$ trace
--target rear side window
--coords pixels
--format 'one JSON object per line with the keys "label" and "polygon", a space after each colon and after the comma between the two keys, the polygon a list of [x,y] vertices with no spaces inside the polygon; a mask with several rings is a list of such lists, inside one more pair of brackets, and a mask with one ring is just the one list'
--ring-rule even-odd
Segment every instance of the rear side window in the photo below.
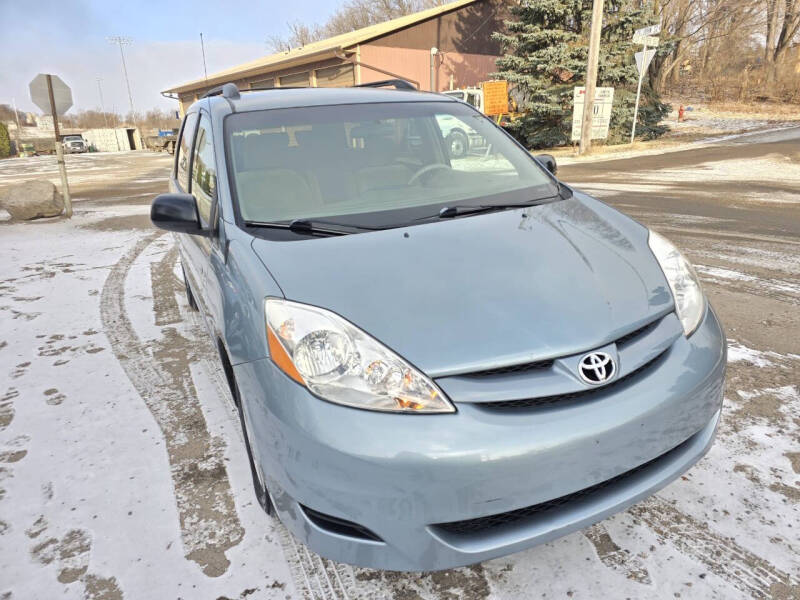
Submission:
{"label": "rear side window", "polygon": [[217,179],[211,131],[211,123],[206,115],[202,115],[196,138],[192,168],[192,192],[196,198],[199,214],[204,225],[208,226],[211,220],[211,213],[216,197]]}
{"label": "rear side window", "polygon": [[186,116],[176,159],[177,168],[176,171],[176,178],[181,189],[185,192],[189,191],[190,150],[198,117],[197,113],[193,113]]}

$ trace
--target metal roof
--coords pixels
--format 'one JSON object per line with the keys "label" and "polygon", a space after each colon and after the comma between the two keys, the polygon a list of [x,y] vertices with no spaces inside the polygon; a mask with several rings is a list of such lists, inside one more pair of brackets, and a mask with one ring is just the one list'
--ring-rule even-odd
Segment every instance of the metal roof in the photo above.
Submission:
{"label": "metal roof", "polygon": [[213,86],[252,75],[262,74],[327,59],[340,57],[349,49],[361,44],[475,3],[482,0],[456,0],[456,1],[329,38],[287,51],[273,54],[214,73],[205,78],[196,79],[167,89],[162,93],[183,93]]}

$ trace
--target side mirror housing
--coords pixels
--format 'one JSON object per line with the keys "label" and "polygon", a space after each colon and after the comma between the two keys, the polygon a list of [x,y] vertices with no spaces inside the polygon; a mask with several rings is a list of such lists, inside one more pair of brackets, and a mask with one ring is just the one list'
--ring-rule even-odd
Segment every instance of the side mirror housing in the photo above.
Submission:
{"label": "side mirror housing", "polygon": [[549,171],[554,175],[557,174],[557,165],[555,157],[549,154],[541,154],[536,156],[536,159]]}
{"label": "side mirror housing", "polygon": [[164,230],[195,235],[207,235],[207,231],[202,228],[199,217],[196,200],[191,194],[179,193],[168,193],[157,196],[153,201],[151,207],[151,220],[154,226]]}

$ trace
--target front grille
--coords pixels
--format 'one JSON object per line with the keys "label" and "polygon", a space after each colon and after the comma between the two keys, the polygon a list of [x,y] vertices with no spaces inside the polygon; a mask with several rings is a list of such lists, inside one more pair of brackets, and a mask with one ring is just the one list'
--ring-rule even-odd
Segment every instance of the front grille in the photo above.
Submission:
{"label": "front grille", "polygon": [[[545,360],[511,365],[463,374],[466,377],[483,377],[501,375],[513,374],[537,370],[544,370],[549,369],[554,365],[555,360]],[[623,346],[640,338],[649,333],[661,323],[662,318],[658,318],[621,337],[613,342],[618,346]]]}
{"label": "front grille", "polygon": [[552,367],[554,363],[554,360],[545,360],[547,361],[542,361],[512,365],[479,371],[466,374],[467,377],[483,377],[487,376],[509,374],[525,372],[533,370],[548,369]]}
{"label": "front grille", "polygon": [[590,497],[611,486],[621,483],[648,468],[672,455],[679,453],[692,438],[690,438],[671,450],[643,464],[612,478],[570,494],[534,505],[506,512],[473,519],[438,524],[433,526],[444,532],[459,535],[469,535],[504,525],[511,524],[561,508],[567,505]]}
{"label": "front grille", "polygon": [[666,350],[660,354],[625,376],[615,380],[608,384],[590,389],[581,390],[574,392],[542,397],[492,402],[478,403],[473,405],[482,409],[495,410],[539,407],[578,399],[582,400],[589,400],[598,396],[604,396],[612,390],[618,391],[623,388],[633,384],[639,379],[656,368],[667,352]]}
{"label": "front grille", "polygon": [[359,539],[382,542],[383,540],[374,533],[362,525],[319,512],[305,506],[301,505],[302,510],[313,523],[322,529],[337,534]]}

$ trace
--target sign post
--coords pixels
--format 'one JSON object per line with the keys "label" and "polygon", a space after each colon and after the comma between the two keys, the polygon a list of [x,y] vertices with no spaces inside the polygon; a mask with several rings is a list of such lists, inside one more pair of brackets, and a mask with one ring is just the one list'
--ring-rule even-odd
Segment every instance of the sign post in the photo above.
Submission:
{"label": "sign post", "polygon": [[634,34],[633,39],[633,43],[643,45],[643,50],[635,55],[639,76],[633,121],[632,125],[631,144],[634,144],[640,101],[641,91],[644,75],[648,69],[650,63],[655,55],[655,47],[658,46],[659,40],[658,35],[661,29],[661,25],[659,24],[637,30]]}
{"label": "sign post", "polygon": [[72,218],[72,207],[62,145],[59,133],[58,115],[63,114],[72,106],[71,89],[57,76],[39,73],[30,83],[31,100],[45,113],[50,112],[52,116],[54,128],[55,148],[61,178],[66,218]]}

